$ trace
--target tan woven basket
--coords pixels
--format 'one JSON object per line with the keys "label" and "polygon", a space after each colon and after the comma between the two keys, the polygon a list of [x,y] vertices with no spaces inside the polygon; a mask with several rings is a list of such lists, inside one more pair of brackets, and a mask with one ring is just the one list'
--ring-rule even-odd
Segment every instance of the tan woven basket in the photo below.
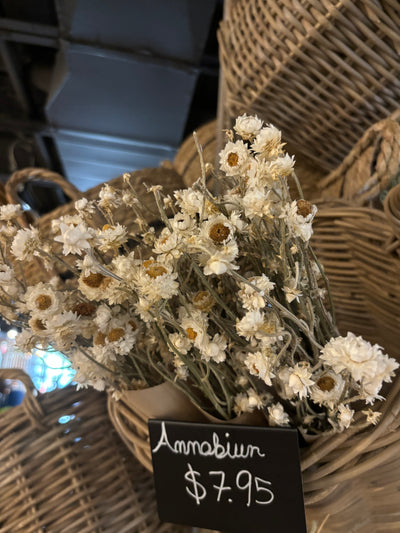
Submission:
{"label": "tan woven basket", "polygon": [[313,223],[314,233],[311,242],[329,280],[336,311],[336,319],[340,332],[352,331],[382,345],[391,354],[400,359],[399,331],[400,325],[400,235],[399,200],[400,186],[396,186],[386,197],[385,206],[386,213],[376,209],[364,207],[354,208],[352,203],[341,201],[319,203],[319,211]]}
{"label": "tan woven basket", "polygon": [[[200,160],[193,137],[193,135],[189,135],[184,141],[178,150],[174,159],[173,165],[176,170],[182,177],[183,181],[186,186],[191,186],[201,175],[201,171]],[[214,166],[217,153],[217,128],[216,119],[203,125],[195,131],[199,142],[202,147],[203,158],[205,163],[210,163]]]}
{"label": "tan woven basket", "polygon": [[[52,222],[56,218],[75,213],[74,202],[84,197],[90,200],[96,199],[104,184],[100,184],[86,191],[82,192],[60,175],[54,172],[40,168],[26,168],[14,172],[5,185],[6,196],[9,203],[17,204],[21,202],[18,193],[27,181],[38,180],[50,182],[57,184],[71,201],[54,209],[54,210],[39,218],[32,224],[38,227],[43,235],[50,235]],[[144,185],[162,185],[164,194],[170,194],[175,190],[183,187],[182,178],[174,169],[164,167],[144,169],[130,173],[131,181],[144,207],[148,223],[158,219],[158,212],[153,195],[147,194]],[[48,280],[49,274],[38,259],[24,264],[23,267],[25,278],[29,284]],[[125,206],[121,206],[114,213],[115,222],[125,225],[129,231],[133,231],[135,227],[134,217],[131,209]],[[108,182],[110,186],[116,189],[122,189],[126,187],[122,175]],[[107,222],[99,213],[94,222],[100,227]],[[66,261],[70,260],[74,262],[75,258],[71,256],[65,258]],[[28,226],[26,220],[21,220],[22,224]]]}
{"label": "tan woven basket", "polygon": [[[317,439],[309,447],[302,449],[301,464],[302,468],[307,520],[310,533],[349,533],[358,531],[364,533],[386,533],[400,530],[399,495],[400,461],[400,377],[398,377],[383,405],[379,406],[384,412],[377,426],[364,431],[357,425],[342,433]],[[116,401],[109,396],[109,408],[112,421],[134,455],[147,469],[152,470],[147,420],[135,406],[125,401]]]}
{"label": "tan woven basket", "polygon": [[35,533],[46,531],[53,533],[161,533],[185,531],[177,526],[160,523],[157,517],[154,488],[151,475],[132,457],[113,429],[108,419],[105,396],[93,390],[74,391],[71,387],[35,397],[30,379],[22,371],[1,369],[0,378],[18,379],[26,383],[27,393],[22,405],[11,409],[0,416],[0,529],[2,533]]}
{"label": "tan woven basket", "polygon": [[368,129],[339,166],[326,177],[318,182],[318,191],[321,197],[328,199],[334,199],[341,198],[345,200],[351,200],[354,205],[373,205],[382,208],[382,196],[400,180],[400,110],[398,110],[389,117],[375,124]]}
{"label": "tan woven basket", "polygon": [[270,3],[265,0],[228,0],[225,19],[221,24],[219,33],[220,59],[224,81],[219,103],[220,115],[232,118],[244,112],[255,114],[276,125],[290,141],[298,144],[300,151],[317,161],[326,169],[335,168],[368,127],[397,110],[400,94],[399,76],[400,72],[400,10],[398,0],[303,0],[278,0]]}

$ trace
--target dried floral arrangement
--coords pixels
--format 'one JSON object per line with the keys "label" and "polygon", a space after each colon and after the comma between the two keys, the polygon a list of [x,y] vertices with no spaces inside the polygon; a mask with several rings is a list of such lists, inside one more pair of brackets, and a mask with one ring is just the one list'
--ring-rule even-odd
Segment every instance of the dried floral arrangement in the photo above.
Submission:
{"label": "dried floral arrangement", "polygon": [[[279,130],[255,117],[243,115],[236,120],[234,131],[227,131],[227,143],[220,155],[220,171],[215,173],[215,190],[211,191],[206,186],[206,168],[194,186],[164,197],[161,186],[148,187],[147,194],[153,194],[158,212],[151,215],[162,222],[162,230],[151,225],[127,173],[123,191],[104,186],[97,201],[81,200],[75,203],[76,213],[53,221],[52,235],[42,235],[37,228],[22,228],[17,224],[22,208],[11,205],[0,207],[1,277],[0,311],[4,318],[22,328],[16,343],[26,352],[37,346],[51,346],[69,356],[78,384],[118,392],[130,389],[143,389],[169,381],[186,393],[195,404],[224,421],[242,413],[261,409],[270,425],[299,427],[306,434],[340,431],[350,426],[356,410],[360,411],[359,425],[376,424],[381,413],[370,408],[378,399],[383,382],[390,382],[399,363],[382,352],[382,348],[350,333],[340,337],[335,327],[328,283],[309,243],[316,208],[302,197],[292,158],[284,152]],[[49,271],[49,281],[29,286],[20,274],[19,263],[38,257]],[[134,235],[113,221],[113,213],[123,204],[129,206],[138,228]],[[69,279],[51,278],[52,268],[62,266],[74,275]],[[297,185],[299,199],[292,200],[287,180]],[[100,215],[107,223],[98,225]]]}

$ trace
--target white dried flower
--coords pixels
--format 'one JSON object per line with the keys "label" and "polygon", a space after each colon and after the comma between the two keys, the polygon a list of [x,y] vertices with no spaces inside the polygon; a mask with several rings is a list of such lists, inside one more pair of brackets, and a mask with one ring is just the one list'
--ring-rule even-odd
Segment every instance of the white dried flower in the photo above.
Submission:
{"label": "white dried flower", "polygon": [[[264,295],[268,295],[273,290],[275,283],[271,282],[265,274],[260,275],[262,276],[254,276],[248,279],[249,281],[255,288],[244,282],[239,285],[242,289],[237,293],[240,299],[243,307],[248,310],[256,310],[265,307],[266,303]],[[256,288],[262,292],[260,292],[254,289]]]}
{"label": "white dried flower", "polygon": [[260,130],[252,145],[252,150],[258,154],[262,157],[266,158],[275,157],[281,153],[282,146],[281,141],[281,131],[271,124],[270,124]]}
{"label": "white dried flower", "polygon": [[289,369],[289,380],[288,384],[291,389],[298,395],[300,399],[305,397],[309,395],[310,387],[315,384],[311,377],[312,374],[309,363],[303,361],[298,363],[292,368]]}
{"label": "white dried flower", "polygon": [[246,338],[246,340],[250,340],[253,337],[262,338],[264,333],[263,328],[265,321],[265,315],[259,309],[248,311],[243,317],[243,318],[236,323],[236,329],[238,334]]}
{"label": "white dried flower", "polygon": [[273,207],[274,209],[273,200],[273,195],[271,190],[266,191],[264,188],[258,188],[254,187],[248,189],[243,197],[242,202],[244,210],[246,217],[252,219],[256,216],[261,217],[272,217]]}
{"label": "white dried flower", "polygon": [[278,403],[272,405],[267,408],[268,412],[268,421],[270,426],[286,427],[290,425],[290,419],[288,414],[284,410],[282,404],[278,402]]}
{"label": "white dried flower", "polygon": [[64,299],[62,292],[54,289],[51,285],[40,282],[33,286],[28,286],[25,296],[26,307],[33,313],[39,313],[43,319],[48,318],[60,312],[60,307]]}
{"label": "white dried flower", "polygon": [[368,424],[377,425],[377,424],[379,421],[382,414],[381,412],[377,411],[373,411],[370,409],[366,410],[363,410],[362,413],[366,416],[366,420]]}
{"label": "white dried flower", "polygon": [[359,382],[370,383],[378,376],[380,381],[390,381],[394,370],[399,366],[397,362],[383,354],[381,347],[377,344],[373,345],[361,337],[357,337],[349,331],[346,337],[339,336],[330,340],[323,348],[321,352],[321,359],[331,366],[335,372],[339,373],[344,370],[350,373],[354,380]]}
{"label": "white dried flower", "polygon": [[82,255],[83,251],[90,249],[90,242],[94,236],[94,231],[86,226],[82,223],[77,225],[60,223],[60,229],[61,235],[54,238],[55,241],[63,244],[63,255],[74,254]]}
{"label": "white dried flower", "polygon": [[245,140],[251,140],[258,134],[261,129],[263,125],[263,121],[256,116],[247,116],[246,113],[237,118],[235,123],[234,128],[237,134]]}
{"label": "white dried flower", "polygon": [[76,265],[79,270],[80,270],[83,277],[89,276],[91,274],[98,273],[99,271],[99,267],[97,262],[92,255],[88,254],[86,254],[81,261],[81,259],[76,260]]}
{"label": "white dried flower", "polygon": [[206,361],[212,360],[217,363],[222,363],[226,358],[227,338],[223,335],[216,333],[211,341],[207,339],[205,343],[200,348],[202,358]]}
{"label": "white dried flower", "polygon": [[214,245],[219,245],[226,244],[234,238],[235,229],[228,218],[221,214],[221,215],[210,216],[210,218],[201,225],[200,229],[199,238],[209,243],[211,242]]}
{"label": "white dried flower", "polygon": [[235,404],[234,411],[239,415],[246,412],[252,412],[256,409],[261,409],[264,403],[262,398],[257,392],[250,388],[246,393],[240,393],[235,396]]}
{"label": "white dried flower", "polygon": [[340,374],[337,374],[330,370],[322,370],[313,377],[315,383],[311,388],[310,395],[312,400],[319,405],[325,405],[331,409],[339,402],[343,393],[346,384],[345,381]]}
{"label": "white dried flower", "polygon": [[187,354],[189,350],[190,350],[192,345],[192,341],[186,336],[182,334],[178,333],[173,333],[169,335],[169,339],[173,346],[175,350],[182,354]]}
{"label": "white dried flower", "polygon": [[229,271],[233,270],[237,270],[239,267],[233,263],[238,254],[238,248],[236,242],[232,241],[220,248],[215,247],[211,250],[211,254],[208,258],[205,264],[204,269],[204,274],[208,276],[213,274],[217,275],[221,275]]}
{"label": "white dried flower", "polygon": [[37,338],[32,331],[28,329],[24,329],[21,333],[19,333],[15,339],[15,343],[16,347],[20,349],[22,353],[28,354],[36,345],[38,339]]}
{"label": "white dried flower", "polygon": [[204,198],[200,191],[197,191],[191,188],[182,190],[176,191],[175,190],[174,195],[177,201],[177,203],[180,207],[184,215],[192,216],[202,212],[201,211],[204,203]]}
{"label": "white dried flower", "polygon": [[8,204],[0,206],[0,220],[5,221],[10,221],[17,218],[18,217],[22,214],[22,207],[18,204]]}
{"label": "white dried flower", "polygon": [[119,198],[116,190],[108,184],[105,184],[99,193],[99,207],[103,209],[109,210],[118,207],[121,203],[121,199]]}
{"label": "white dried flower", "polygon": [[101,231],[97,230],[96,242],[98,245],[100,250],[104,252],[111,250],[117,251],[119,247],[126,243],[128,238],[127,232],[127,228],[123,226],[118,223],[114,226],[107,225],[103,226]]}
{"label": "white dried flower", "polygon": [[274,178],[290,176],[293,171],[295,162],[294,160],[294,156],[289,156],[289,154],[285,154],[285,155],[277,158],[269,162],[269,173],[274,176]]}
{"label": "white dried flower", "polygon": [[187,367],[184,363],[180,358],[179,356],[175,355],[173,362],[175,368],[176,374],[177,379],[182,379],[180,380],[186,381],[189,375],[189,371]]}
{"label": "white dried flower", "polygon": [[11,248],[11,252],[17,259],[21,261],[28,260],[32,259],[35,254],[40,246],[40,242],[39,233],[36,228],[32,227],[18,230],[13,240]]}
{"label": "white dried flower", "polygon": [[83,214],[92,214],[95,212],[95,208],[94,201],[90,201],[86,198],[82,198],[82,199],[76,201],[75,204],[75,209],[79,212]]}
{"label": "white dried flower", "polygon": [[354,410],[350,409],[347,405],[341,404],[338,407],[337,413],[339,426],[340,431],[344,431],[343,430],[348,428],[353,420]]}
{"label": "white dried flower", "polygon": [[281,218],[284,218],[292,236],[301,238],[305,242],[309,241],[313,233],[312,226],[312,222],[317,211],[317,207],[309,202],[302,200],[298,200],[284,206],[282,211]]}
{"label": "white dried flower", "polygon": [[226,173],[227,176],[234,176],[239,174],[244,171],[244,170],[249,163],[249,159],[250,155],[246,145],[243,141],[237,141],[234,143],[229,141],[219,155],[220,161],[220,167],[222,171]]}
{"label": "white dried flower", "polygon": [[268,386],[272,386],[272,379],[276,376],[273,372],[273,364],[272,359],[267,357],[266,355],[259,351],[257,352],[248,354],[244,362],[245,365],[249,371],[249,373],[258,377],[265,382]]}
{"label": "white dried flower", "polygon": [[76,313],[71,311],[66,311],[54,316],[46,322],[48,333],[54,338],[57,349],[61,351],[68,350],[80,331],[80,326],[78,317]]}

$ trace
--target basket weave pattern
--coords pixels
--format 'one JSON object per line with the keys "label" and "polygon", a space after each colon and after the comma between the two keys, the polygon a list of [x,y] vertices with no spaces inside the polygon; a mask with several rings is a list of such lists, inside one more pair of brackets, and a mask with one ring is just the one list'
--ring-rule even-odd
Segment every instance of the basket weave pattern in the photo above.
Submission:
{"label": "basket weave pattern", "polygon": [[388,353],[399,358],[400,352],[398,337],[400,322],[399,302],[400,298],[400,242],[396,237],[388,220],[383,212],[370,208],[356,208],[344,202],[319,203],[320,210],[314,222],[314,234],[311,242],[330,282],[331,291],[335,304],[337,325],[341,332],[352,331],[384,346]]}
{"label": "basket weave pattern", "polygon": [[346,200],[351,200],[354,205],[372,205],[382,208],[380,196],[400,181],[400,110],[398,110],[389,117],[375,124],[368,129],[339,166],[325,178],[319,181],[318,188],[321,196],[326,199],[339,198]]}
{"label": "basket weave pattern", "polygon": [[0,416],[0,530],[5,533],[37,533],[44,530],[53,533],[123,533],[162,533],[182,531],[179,527],[160,523],[157,516],[152,476],[133,458],[114,431],[108,417],[104,395],[93,390],[74,391],[71,387],[46,394],[36,399],[31,391],[31,385],[26,375],[18,370],[0,370],[1,378],[19,379],[27,384],[27,394],[22,405],[11,409]]}
{"label": "basket weave pattern", "polygon": [[220,56],[226,93],[223,100],[224,112],[232,118],[244,112],[257,114],[278,126],[289,139],[298,142],[302,152],[317,160],[328,169],[336,167],[365,130],[374,123],[390,115],[398,106],[400,91],[398,80],[400,72],[400,11],[398,0],[373,1],[325,0],[310,1],[280,0],[271,3],[264,0],[237,0],[230,2],[226,20],[222,22],[219,34]]}

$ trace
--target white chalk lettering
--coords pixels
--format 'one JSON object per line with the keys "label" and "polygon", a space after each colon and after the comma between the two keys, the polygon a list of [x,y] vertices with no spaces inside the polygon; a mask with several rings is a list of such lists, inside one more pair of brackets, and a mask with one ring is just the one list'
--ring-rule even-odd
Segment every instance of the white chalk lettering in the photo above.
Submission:
{"label": "white chalk lettering", "polygon": [[254,456],[265,457],[265,453],[261,452],[260,448],[251,444],[237,443],[232,443],[227,439],[231,438],[229,433],[225,434],[227,441],[224,443],[220,442],[220,436],[215,432],[212,433],[212,443],[206,440],[202,441],[194,440],[176,440],[172,442],[169,440],[166,427],[164,422],[162,422],[160,439],[154,449],[152,450],[153,454],[157,453],[161,448],[166,447],[174,454],[186,455],[198,455],[204,457],[214,457],[217,459],[231,458],[229,459],[242,459],[253,458]]}

